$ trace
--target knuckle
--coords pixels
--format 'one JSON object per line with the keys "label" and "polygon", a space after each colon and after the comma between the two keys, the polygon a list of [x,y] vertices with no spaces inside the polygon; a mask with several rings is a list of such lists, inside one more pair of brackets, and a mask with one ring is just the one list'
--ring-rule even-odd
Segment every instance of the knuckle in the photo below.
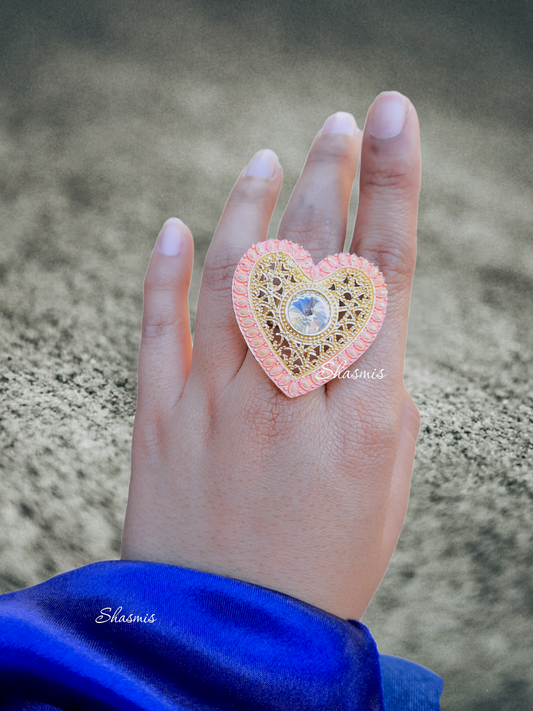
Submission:
{"label": "knuckle", "polygon": [[353,456],[363,455],[370,460],[377,454],[396,449],[399,427],[398,406],[392,397],[385,398],[377,403],[372,396],[367,394],[358,402],[357,413],[353,419],[345,417],[345,426],[341,429],[342,448]]}
{"label": "knuckle", "polygon": [[209,256],[206,260],[202,279],[210,292],[224,292],[231,288],[231,284],[236,267],[243,253],[238,253],[232,250],[225,250]]}
{"label": "knuckle", "polygon": [[262,204],[270,198],[270,185],[269,181],[263,180],[258,180],[254,177],[250,176],[246,176],[239,180],[230,194],[229,202],[233,204],[246,204],[255,205]]}
{"label": "knuckle", "polygon": [[255,409],[252,421],[257,424],[251,436],[257,455],[256,464],[268,467],[273,458],[289,446],[296,436],[296,423],[284,403],[280,403],[278,393],[272,393],[272,395],[261,398],[263,406]]}
{"label": "knuckle", "polygon": [[360,192],[363,196],[366,192],[395,191],[402,193],[417,189],[409,167],[401,164],[396,164],[392,165],[386,165],[374,166],[371,170],[365,171],[361,179]]}
{"label": "knuckle", "polygon": [[145,315],[142,322],[141,337],[144,341],[151,341],[155,339],[164,339],[169,336],[174,336],[178,328],[178,324],[179,318],[177,314],[171,314],[165,315],[161,313],[156,316],[149,317]]}
{"label": "knuckle", "polygon": [[308,165],[319,164],[336,164],[345,167],[351,168],[355,166],[353,149],[347,137],[340,135],[327,135],[326,140],[318,140],[310,152],[307,161]]}
{"label": "knuckle", "polygon": [[280,237],[303,245],[315,259],[322,256],[325,246],[330,242],[335,243],[339,236],[344,236],[346,229],[346,223],[332,216],[327,216],[320,211],[312,204],[297,206],[294,216],[280,228]]}
{"label": "knuckle", "polygon": [[150,297],[152,293],[161,292],[173,292],[177,289],[179,282],[175,274],[154,273],[149,270],[144,281],[144,295]]}
{"label": "knuckle", "polygon": [[387,276],[387,283],[392,284],[395,280],[395,276],[399,276],[401,279],[410,278],[414,271],[416,263],[416,250],[409,247],[400,235],[387,235],[382,237],[379,247],[366,250],[369,261],[379,266],[380,270],[384,272]]}

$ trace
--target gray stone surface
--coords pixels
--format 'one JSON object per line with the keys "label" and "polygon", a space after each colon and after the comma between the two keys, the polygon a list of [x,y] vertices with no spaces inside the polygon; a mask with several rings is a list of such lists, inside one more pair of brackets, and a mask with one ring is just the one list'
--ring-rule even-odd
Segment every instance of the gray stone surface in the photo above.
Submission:
{"label": "gray stone surface", "polygon": [[285,182],[274,226],[296,180],[311,141],[330,112],[352,110],[361,126],[374,95],[387,88],[400,89],[415,102],[421,122],[424,160],[417,270],[413,292],[405,378],[423,416],[408,519],[392,564],[364,619],[374,633],[381,651],[407,657],[432,668],[445,679],[444,710],[520,711],[532,708],[533,611],[532,328],[533,273],[531,175],[531,60],[522,43],[528,32],[519,13],[486,15],[478,2],[464,18],[453,3],[444,3],[441,14],[424,14],[423,7],[383,2],[372,5],[273,3],[206,3],[4,3],[1,14],[0,148],[0,590],[14,590],[87,563],[118,556],[129,474],[129,450],[136,395],[136,368],[144,272],[160,225],[171,214],[186,220],[195,236],[196,262],[191,298],[193,316],[204,255],[232,184],[253,153],[264,146],[276,150],[285,169]]}

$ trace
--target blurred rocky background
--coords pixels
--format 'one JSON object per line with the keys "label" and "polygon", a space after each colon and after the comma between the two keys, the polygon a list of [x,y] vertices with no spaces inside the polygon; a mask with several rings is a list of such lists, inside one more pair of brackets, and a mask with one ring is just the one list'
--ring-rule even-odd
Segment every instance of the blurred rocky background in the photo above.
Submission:
{"label": "blurred rocky background", "polygon": [[408,95],[417,107],[422,129],[423,165],[418,262],[413,291],[405,379],[423,416],[409,514],[393,562],[365,617],[382,652],[403,656],[430,667],[444,678],[443,710],[525,711],[533,706],[533,479],[532,298],[533,294],[532,199],[532,16],[528,2],[457,2],[273,0],[174,2],[3,0],[0,13],[0,592],[15,590],[93,561],[118,557],[129,475],[129,449],[136,398],[136,370],[144,273],[160,226],[168,216],[179,216],[191,227],[197,247],[191,302],[193,317],[205,252],[233,182],[257,149],[271,147],[284,165],[285,181],[271,237],[313,138],[330,112],[350,110],[362,126],[370,103],[381,90],[396,89]]}

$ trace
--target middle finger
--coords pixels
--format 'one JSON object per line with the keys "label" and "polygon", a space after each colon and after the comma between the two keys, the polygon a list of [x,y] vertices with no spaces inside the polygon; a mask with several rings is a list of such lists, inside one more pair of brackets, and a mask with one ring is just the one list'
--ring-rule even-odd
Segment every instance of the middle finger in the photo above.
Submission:
{"label": "middle finger", "polygon": [[309,251],[315,263],[324,257],[342,250],[345,239],[349,204],[360,155],[362,133],[351,114],[344,112],[338,112],[327,119],[324,126],[315,139],[308,155],[304,168],[288,203],[280,225],[278,238],[288,240],[299,244]]}

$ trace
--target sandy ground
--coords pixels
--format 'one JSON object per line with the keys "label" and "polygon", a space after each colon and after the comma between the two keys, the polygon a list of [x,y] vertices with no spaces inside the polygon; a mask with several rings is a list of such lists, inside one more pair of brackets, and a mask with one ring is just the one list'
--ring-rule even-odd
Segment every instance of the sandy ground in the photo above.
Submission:
{"label": "sandy ground", "polygon": [[313,138],[330,112],[352,110],[361,126],[374,95],[389,87],[405,92],[416,104],[422,127],[424,170],[420,210],[419,255],[413,292],[405,378],[422,415],[409,515],[393,562],[365,617],[382,652],[404,656],[432,668],[444,678],[443,710],[526,711],[533,695],[533,629],[532,318],[533,273],[531,175],[531,61],[507,26],[490,25],[449,14],[425,16],[396,4],[361,5],[357,14],[342,3],[322,21],[317,2],[281,13],[280,5],[252,5],[235,13],[231,3],[94,4],[87,6],[34,2],[1,9],[0,152],[0,591],[16,590],[93,561],[118,557],[129,475],[129,449],[136,398],[136,368],[144,272],[160,225],[171,214],[186,220],[195,236],[196,263],[190,303],[193,317],[204,255],[233,182],[256,149],[271,146],[278,154],[286,172],[275,228]]}

